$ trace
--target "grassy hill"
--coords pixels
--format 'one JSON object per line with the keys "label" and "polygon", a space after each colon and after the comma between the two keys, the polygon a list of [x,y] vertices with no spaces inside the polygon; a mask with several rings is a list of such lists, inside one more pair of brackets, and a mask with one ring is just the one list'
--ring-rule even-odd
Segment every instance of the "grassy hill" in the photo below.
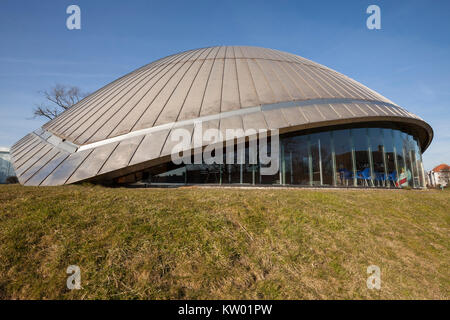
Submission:
{"label": "grassy hill", "polygon": [[[255,299],[412,299],[450,299],[450,192],[434,190],[347,190],[200,188],[156,189],[113,189],[90,185],[36,188],[9,185],[0,187],[0,299],[43,298],[80,299],[188,299],[192,298]],[[77,264],[81,270],[81,290],[66,289],[66,267]],[[381,270],[381,290],[368,290],[366,284],[368,265],[378,265]]]}

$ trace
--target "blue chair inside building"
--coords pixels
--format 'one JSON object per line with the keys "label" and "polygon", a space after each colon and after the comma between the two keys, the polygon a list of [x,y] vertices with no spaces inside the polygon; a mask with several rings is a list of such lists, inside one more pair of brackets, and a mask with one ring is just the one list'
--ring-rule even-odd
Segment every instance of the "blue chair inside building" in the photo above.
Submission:
{"label": "blue chair inside building", "polygon": [[376,180],[379,186],[381,185],[386,186],[386,183],[387,177],[384,172],[375,172],[375,182]]}
{"label": "blue chair inside building", "polygon": [[347,182],[348,185],[348,180],[352,180],[353,179],[353,175],[352,172],[349,171],[343,168],[341,169],[338,170],[338,171],[340,174],[342,179]]}
{"label": "blue chair inside building", "polygon": [[397,180],[397,173],[395,169],[391,174],[388,175],[388,181],[393,183],[394,187]]}
{"label": "blue chair inside building", "polygon": [[370,169],[368,168],[363,169],[365,170],[359,171],[357,173],[357,178],[363,180],[365,184],[369,185],[369,181],[373,183],[372,181],[372,177],[370,173]]}

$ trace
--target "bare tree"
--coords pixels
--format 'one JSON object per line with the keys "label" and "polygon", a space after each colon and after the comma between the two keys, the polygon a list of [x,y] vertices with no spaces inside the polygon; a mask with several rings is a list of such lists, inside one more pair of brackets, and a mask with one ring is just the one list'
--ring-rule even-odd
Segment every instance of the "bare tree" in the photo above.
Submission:
{"label": "bare tree", "polygon": [[62,112],[68,109],[75,104],[88,95],[82,92],[78,87],[74,86],[70,87],[61,84],[57,84],[48,91],[46,90],[38,92],[48,101],[45,103],[37,104],[33,110],[34,117],[45,117],[51,120],[57,116]]}

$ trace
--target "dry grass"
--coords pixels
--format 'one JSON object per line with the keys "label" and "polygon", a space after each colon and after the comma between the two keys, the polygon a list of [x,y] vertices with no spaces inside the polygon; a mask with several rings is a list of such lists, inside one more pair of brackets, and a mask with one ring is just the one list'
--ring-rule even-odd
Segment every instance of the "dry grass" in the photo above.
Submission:
{"label": "dry grass", "polygon": [[[450,213],[450,191],[328,190],[281,189],[262,190],[185,188],[173,189],[114,189],[87,185],[40,188],[13,186],[0,186],[0,299],[94,299],[209,299],[446,299],[450,299]],[[70,291],[66,287],[66,267],[72,263],[81,267],[82,289]],[[366,267],[373,263],[381,268],[382,289],[373,291],[366,288]]]}

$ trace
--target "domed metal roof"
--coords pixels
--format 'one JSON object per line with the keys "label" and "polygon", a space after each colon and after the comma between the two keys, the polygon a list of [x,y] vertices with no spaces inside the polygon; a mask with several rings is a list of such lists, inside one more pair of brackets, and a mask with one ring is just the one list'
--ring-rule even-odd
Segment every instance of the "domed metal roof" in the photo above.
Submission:
{"label": "domed metal roof", "polygon": [[266,48],[235,46],[223,46],[198,49],[180,53],[155,61],[132,72],[101,88],[15,144],[11,150],[14,165],[20,182],[29,185],[57,185],[90,179],[99,175],[109,178],[160,163],[170,155],[172,144],[169,138],[173,128],[184,127],[193,132],[196,124],[201,120],[204,130],[211,127],[223,130],[230,128],[279,129],[281,133],[316,127],[356,122],[379,121],[393,121],[408,124],[416,129],[423,151],[429,145],[433,134],[430,126],[417,116],[409,112],[372,90],[340,73],[296,55]]}

